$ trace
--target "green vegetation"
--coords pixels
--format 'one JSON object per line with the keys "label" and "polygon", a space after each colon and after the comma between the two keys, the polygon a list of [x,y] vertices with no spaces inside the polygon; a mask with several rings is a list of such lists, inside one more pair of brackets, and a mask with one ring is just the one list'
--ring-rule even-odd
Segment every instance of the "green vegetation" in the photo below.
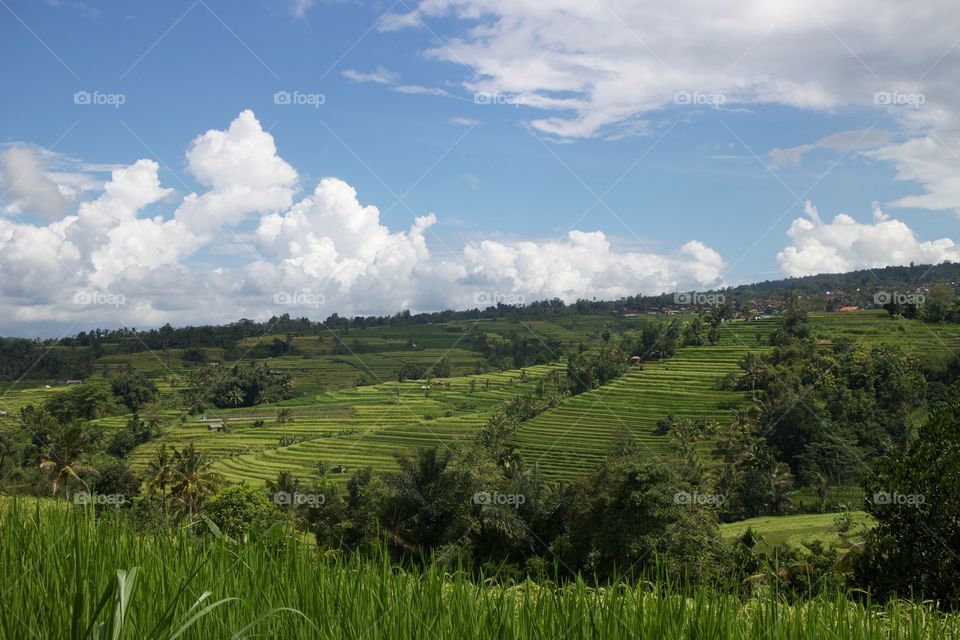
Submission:
{"label": "green vegetation", "polygon": [[761,539],[760,544],[769,550],[779,545],[786,545],[799,548],[803,543],[819,541],[825,543],[830,543],[837,540],[840,533],[852,532],[856,536],[862,535],[864,528],[871,526],[873,522],[864,512],[850,512],[852,513],[808,514],[753,518],[720,525],[720,532],[724,539],[735,540],[749,529]]}
{"label": "green vegetation", "polygon": [[[648,315],[633,310],[658,298],[437,314],[316,321],[280,317],[272,322],[149,331],[96,331],[45,346],[58,353],[59,372],[83,363],[83,380],[50,375],[0,388],[0,489],[10,493],[61,498],[24,505],[0,501],[10,526],[0,532],[34,555],[64,553],[81,580],[70,595],[77,618],[3,619],[4,633],[83,637],[122,622],[128,637],[168,637],[191,620],[190,608],[208,587],[215,595],[197,606],[187,635],[243,633],[334,638],[363,632],[358,624],[382,614],[388,621],[372,633],[391,637],[419,611],[441,628],[486,638],[499,623],[502,638],[563,628],[588,637],[644,629],[679,637],[722,636],[738,625],[759,637],[795,637],[791,619],[869,637],[930,637],[955,632],[956,621],[915,604],[924,598],[937,610],[958,610],[956,548],[960,379],[960,327],[947,314],[935,321],[929,308],[807,313],[821,302],[790,297],[768,317],[753,302]],[[38,581],[68,574],[59,556],[20,592],[0,598],[1,611],[18,612],[39,596]],[[350,575],[365,582],[350,604],[332,616],[333,594],[314,601],[295,593],[314,582],[324,595],[343,588]],[[924,497],[909,504],[877,502],[884,494]],[[48,522],[81,547],[59,548]],[[207,587],[232,558],[244,566]],[[15,341],[0,345],[23,360],[29,351]],[[116,615],[113,599],[123,593],[130,614]],[[14,573],[15,556],[0,551],[0,565]],[[102,548],[111,536],[126,550],[113,555]],[[386,608],[389,598],[408,604],[402,615]],[[169,570],[150,558],[176,554]],[[709,613],[674,619],[693,606]]]}
{"label": "green vegetation", "polygon": [[[409,638],[426,624],[438,638],[680,638],[729,637],[772,640],[836,637],[866,640],[896,638],[957,638],[960,628],[956,617],[939,614],[922,604],[893,603],[880,607],[825,595],[797,605],[767,597],[744,601],[737,594],[708,587],[686,590],[671,583],[635,583],[597,589],[580,582],[565,584],[504,581],[491,574],[489,582],[435,564],[423,570],[390,568],[389,563],[320,555],[312,548],[267,535],[245,544],[182,532],[174,536],[142,536],[126,522],[108,518],[97,521],[88,513],[5,502],[0,507],[0,569],[7,577],[0,599],[0,635],[7,637],[65,637],[170,638],[182,631],[181,638],[247,637],[318,638]],[[52,585],[68,606],[49,606]]]}

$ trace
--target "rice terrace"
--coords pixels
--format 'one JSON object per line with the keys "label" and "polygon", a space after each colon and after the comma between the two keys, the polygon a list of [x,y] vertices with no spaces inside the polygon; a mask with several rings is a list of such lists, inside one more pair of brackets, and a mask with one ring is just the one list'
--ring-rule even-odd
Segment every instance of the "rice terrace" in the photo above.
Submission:
{"label": "rice terrace", "polygon": [[750,2],[587,0],[576,2],[223,0],[0,0],[0,80],[0,434],[0,637],[85,640],[228,638],[417,639],[960,640],[960,154],[958,8],[942,0],[918,6],[877,0]]}

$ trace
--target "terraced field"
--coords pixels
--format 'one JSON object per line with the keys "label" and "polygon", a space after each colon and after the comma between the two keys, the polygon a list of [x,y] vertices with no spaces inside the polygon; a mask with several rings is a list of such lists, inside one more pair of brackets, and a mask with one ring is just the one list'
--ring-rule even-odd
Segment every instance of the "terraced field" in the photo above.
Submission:
{"label": "terraced field", "polygon": [[0,425],[4,419],[12,421],[21,408],[30,404],[40,405],[53,395],[67,388],[66,386],[53,383],[48,384],[29,383],[22,382],[18,383],[0,383],[0,412],[7,412],[7,417],[0,416]]}
{"label": "terraced field", "polygon": [[559,406],[523,424],[514,436],[514,441],[530,464],[538,464],[547,478],[559,480],[571,479],[593,470],[610,450],[619,432],[627,431],[641,449],[654,458],[671,455],[673,446],[669,438],[655,434],[656,422],[670,414],[728,422],[731,409],[747,399],[744,393],[715,390],[717,380],[738,369],[738,362],[748,350],[763,352],[767,347],[758,346],[758,337],[764,337],[776,328],[777,319],[733,323],[725,325],[720,345],[682,348],[673,358],[659,362],[650,362],[634,367],[625,375],[604,387],[566,399]]}
{"label": "terraced field", "polygon": [[[142,468],[156,446],[165,442],[178,447],[193,442],[201,450],[218,459],[217,468],[230,481],[262,481],[275,478],[278,471],[289,470],[304,478],[315,474],[318,462],[324,462],[328,469],[343,464],[349,472],[330,476],[343,481],[359,468],[391,469],[395,467],[394,453],[419,447],[448,446],[475,433],[497,406],[514,394],[531,392],[539,378],[546,377],[555,366],[542,365],[520,370],[445,379],[443,386],[433,381],[428,392],[421,390],[422,382],[387,383],[318,394],[308,398],[299,398],[274,405],[222,411],[207,416],[208,421],[223,422],[231,427],[228,433],[210,432],[208,422],[200,422],[195,418],[173,427],[162,437],[137,450],[132,457],[133,466]],[[291,408],[294,422],[280,424],[275,420],[275,411],[280,406]],[[295,444],[278,446],[283,437],[294,438]],[[261,427],[253,424],[259,418],[265,422]]]}
{"label": "terraced field", "polygon": [[899,321],[890,317],[885,310],[865,310],[852,312],[810,313],[810,320],[814,327],[815,334],[823,348],[828,348],[837,341],[845,340],[867,345],[883,343],[898,345],[922,358],[936,358],[951,357],[960,352],[960,325],[952,324],[929,324],[914,320]]}
{"label": "terraced field", "polygon": [[[559,340],[566,345],[593,344],[593,338],[613,324],[641,324],[645,318],[618,319],[605,316],[576,316],[552,320],[516,321],[506,319],[355,330],[335,336],[301,336],[292,338],[300,354],[264,360],[272,367],[292,374],[301,395],[282,403],[242,409],[216,410],[205,423],[171,408],[153,410],[169,425],[163,437],[133,452],[133,467],[142,468],[151,452],[162,442],[179,447],[191,442],[218,459],[217,466],[229,481],[273,479],[279,470],[291,470],[304,477],[311,475],[321,460],[329,468],[344,464],[349,472],[331,477],[342,481],[360,467],[394,468],[394,453],[420,446],[451,446],[473,434],[509,395],[530,392],[538,380],[560,365],[533,367],[526,370],[466,375],[486,367],[479,354],[464,349],[468,331],[481,330],[493,341],[508,339],[511,334]],[[776,329],[777,318],[726,324],[720,345],[682,348],[673,358],[632,367],[623,377],[599,389],[564,400],[560,406],[521,425],[513,441],[530,464],[538,464],[549,480],[569,480],[595,469],[622,431],[629,432],[639,447],[653,457],[674,455],[672,441],[655,433],[656,422],[671,414],[727,423],[732,408],[746,400],[743,393],[716,390],[717,380],[738,369],[738,362],[748,350],[764,352],[763,338]],[[814,330],[824,349],[840,340],[899,344],[924,357],[946,357],[960,347],[960,326],[892,320],[879,310],[847,313],[811,314]],[[129,364],[156,380],[167,400],[172,396],[171,378],[187,372],[178,349],[156,353],[108,354],[98,361],[92,379]],[[446,356],[454,374],[445,387],[434,383],[429,393],[423,393],[420,381],[396,382],[396,369],[406,361],[429,367]],[[33,384],[0,391],[0,410],[9,412],[1,421],[11,422],[21,406],[40,403],[66,386]],[[364,344],[363,353],[332,353],[340,341],[349,347],[356,340]],[[107,429],[123,427],[129,416],[118,416],[97,421]],[[292,409],[294,421],[278,424],[275,413],[281,407]],[[227,433],[210,432],[209,421],[225,421],[232,430]],[[294,444],[280,447],[282,438],[293,438]],[[713,445],[706,441],[701,445],[707,454]]]}

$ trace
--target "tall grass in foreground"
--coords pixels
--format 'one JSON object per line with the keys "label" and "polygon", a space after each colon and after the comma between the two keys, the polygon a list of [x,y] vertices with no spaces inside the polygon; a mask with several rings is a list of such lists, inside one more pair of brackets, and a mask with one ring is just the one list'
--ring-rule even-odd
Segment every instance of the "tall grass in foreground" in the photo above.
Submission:
{"label": "tall grass in foreground", "polygon": [[388,563],[327,558],[304,546],[251,544],[234,546],[218,541],[199,541],[187,533],[166,537],[137,536],[124,522],[94,521],[90,514],[71,508],[45,508],[36,503],[0,502],[0,635],[4,638],[217,638],[232,637],[390,639],[433,638],[652,638],[743,639],[886,638],[958,638],[958,617],[942,616],[919,604],[901,603],[871,609],[836,596],[791,607],[768,598],[742,602],[733,596],[705,589],[682,593],[672,587],[634,585],[595,590],[579,582],[558,588],[527,582],[512,587],[481,584],[460,575],[446,575],[435,569],[413,574],[391,567]]}

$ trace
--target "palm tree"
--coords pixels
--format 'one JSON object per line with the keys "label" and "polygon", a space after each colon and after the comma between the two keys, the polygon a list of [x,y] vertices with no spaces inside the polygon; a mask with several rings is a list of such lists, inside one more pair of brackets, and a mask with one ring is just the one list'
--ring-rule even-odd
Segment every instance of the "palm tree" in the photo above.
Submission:
{"label": "palm tree", "polygon": [[172,462],[167,452],[166,445],[163,445],[155,451],[153,459],[149,462],[146,473],[146,484],[148,495],[153,495],[158,489],[165,498],[167,487],[170,483],[172,476]]}
{"label": "palm tree", "polygon": [[793,493],[792,489],[793,481],[793,477],[788,465],[781,463],[777,463],[770,473],[770,488],[768,494],[771,515],[783,515],[790,506]]}
{"label": "palm tree", "polygon": [[289,422],[294,422],[292,412],[289,408],[284,408],[277,411],[277,422],[281,424],[286,424]]}
{"label": "palm tree", "polygon": [[51,434],[51,438],[44,451],[44,458],[40,465],[41,469],[52,472],[50,478],[52,494],[56,495],[62,483],[65,494],[69,499],[69,483],[72,478],[81,485],[85,492],[89,490],[87,483],[80,477],[81,473],[97,473],[94,469],[81,463],[85,448],[88,443],[88,436],[83,427],[82,423],[74,422],[66,425],[61,425]]}
{"label": "palm tree", "polygon": [[275,481],[267,481],[267,488],[274,502],[284,511],[289,511],[291,507],[292,503],[278,499],[278,494],[284,494],[290,498],[299,492],[300,486],[299,480],[295,477],[291,471],[278,471],[277,477]]}
{"label": "palm tree", "polygon": [[228,394],[228,399],[234,407],[238,407],[243,403],[245,399],[243,391],[238,387],[233,387]]}
{"label": "palm tree", "polygon": [[171,483],[171,495],[179,501],[180,509],[185,510],[190,524],[205,500],[216,492],[219,486],[220,478],[211,469],[212,462],[195,449],[192,442],[189,446],[179,451],[174,450]]}

